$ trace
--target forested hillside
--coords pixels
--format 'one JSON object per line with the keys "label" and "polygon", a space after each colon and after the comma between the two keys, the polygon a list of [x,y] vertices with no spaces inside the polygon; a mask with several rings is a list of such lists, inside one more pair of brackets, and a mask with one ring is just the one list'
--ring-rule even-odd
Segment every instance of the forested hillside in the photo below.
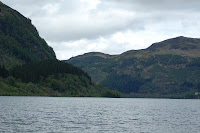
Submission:
{"label": "forested hillside", "polygon": [[45,61],[26,64],[21,66],[17,66],[12,69],[8,71],[3,67],[0,68],[0,95],[6,95],[35,96],[86,96],[91,97],[89,96],[98,97],[120,97],[122,96],[119,92],[115,91],[111,91],[107,88],[103,88],[92,83],[90,77],[85,72],[78,68],[73,66],[70,64],[55,60],[47,60]]}
{"label": "forested hillside", "polygon": [[28,62],[43,61],[41,60],[52,59],[56,59],[55,53],[54,52],[52,48],[48,46],[44,39],[43,39],[39,36],[38,32],[35,27],[31,24],[31,20],[26,18],[18,12],[14,10],[0,2],[0,65],[4,65],[8,68],[10,68],[14,66],[23,64]]}
{"label": "forested hillside", "polygon": [[67,61],[72,64],[81,68],[89,74],[94,82],[102,85],[102,86],[110,88],[112,90],[116,89],[125,94],[132,97],[174,97],[178,98],[191,97],[197,97],[193,94],[200,91],[200,39],[181,37],[176,37],[178,38],[169,39],[162,42],[156,43],[146,49],[142,50],[132,50],[119,55],[112,56],[101,53],[90,53],[75,57]]}
{"label": "forested hillside", "polygon": [[26,18],[18,12],[14,10],[0,2],[0,95],[7,96],[60,96],[81,96],[116,97],[121,97],[122,95],[117,91],[111,91],[107,88],[103,88],[92,83],[90,77],[82,70],[70,64],[62,62],[57,60],[54,52],[52,48],[48,46],[44,39],[40,37],[35,27],[31,24],[31,20]]}

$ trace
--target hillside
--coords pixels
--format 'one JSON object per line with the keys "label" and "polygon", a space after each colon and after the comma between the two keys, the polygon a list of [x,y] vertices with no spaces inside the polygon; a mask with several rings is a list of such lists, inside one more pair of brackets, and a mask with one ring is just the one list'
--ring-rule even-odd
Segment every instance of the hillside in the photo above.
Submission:
{"label": "hillside", "polygon": [[119,55],[112,56],[101,53],[90,53],[75,57],[74,57],[67,61],[68,62],[85,70],[91,77],[93,81],[104,86],[109,88],[113,90],[115,89],[126,94],[130,96],[145,97],[175,97],[179,98],[186,97],[195,97],[194,92],[200,91],[200,39],[190,38],[180,36],[157,43],[153,44],[148,48],[143,50],[132,50]]}
{"label": "hillside", "polygon": [[62,62],[57,60],[54,52],[52,48],[48,46],[44,39],[40,37],[35,27],[31,24],[31,20],[26,18],[18,12],[14,10],[0,2],[0,96],[65,96],[81,96],[116,97],[121,97],[121,93],[117,91],[110,91],[109,89],[98,86],[91,82],[91,78],[82,70],[70,64]]}
{"label": "hillside", "polygon": [[45,60],[50,59],[57,59],[53,50],[50,46],[48,46],[44,39],[43,39],[39,36],[38,32],[35,27],[31,24],[31,20],[27,18],[26,18],[18,12],[14,10],[0,2],[0,65],[4,65],[8,68],[12,68],[12,67],[17,65],[22,64],[29,62],[33,62]]}
{"label": "hillside", "polygon": [[120,93],[116,91],[111,91],[106,88],[103,88],[92,83],[90,77],[85,72],[78,68],[70,64],[55,60],[44,60],[46,61],[25,64],[21,66],[18,66],[8,71],[6,69],[0,68],[0,95],[7,96],[71,96],[80,96],[85,97],[85,96],[89,97],[93,96],[94,97],[121,97]]}

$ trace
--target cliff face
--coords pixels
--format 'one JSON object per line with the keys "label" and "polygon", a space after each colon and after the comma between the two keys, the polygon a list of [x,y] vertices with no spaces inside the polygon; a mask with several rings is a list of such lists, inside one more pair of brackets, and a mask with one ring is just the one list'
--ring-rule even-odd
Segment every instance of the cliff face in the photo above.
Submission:
{"label": "cliff face", "polygon": [[45,60],[50,59],[56,59],[55,53],[54,53],[53,49],[49,46],[47,44],[44,39],[41,38],[38,33],[35,27],[31,24],[31,20],[27,18],[26,18],[18,12],[14,10],[0,2],[0,65],[4,65],[8,68],[21,64],[27,63],[28,62],[32,62]]}
{"label": "cliff face", "polygon": [[116,56],[106,55],[102,53],[93,53],[85,54],[81,56],[75,57],[67,61],[68,62],[81,68],[87,72],[91,77],[93,81],[111,89],[116,89],[124,93],[128,94],[132,93],[147,94],[160,94],[164,95],[179,94],[190,92],[200,91],[200,39],[181,37],[177,37],[160,42],[154,44],[148,48],[143,50],[132,50]]}

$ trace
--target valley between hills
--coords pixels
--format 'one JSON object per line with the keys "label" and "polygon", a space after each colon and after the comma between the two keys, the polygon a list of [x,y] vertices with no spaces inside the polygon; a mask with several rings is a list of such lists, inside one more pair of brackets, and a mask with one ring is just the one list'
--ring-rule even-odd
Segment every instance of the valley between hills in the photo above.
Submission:
{"label": "valley between hills", "polygon": [[119,55],[110,55],[97,52],[87,53],[70,59],[65,61],[61,61],[57,60],[54,50],[48,45],[44,39],[40,37],[36,28],[32,25],[31,20],[25,17],[15,10],[0,2],[0,85],[0,96],[39,96],[92,97],[131,97],[176,98],[198,98],[200,90],[200,39],[183,37],[184,36],[177,37],[153,44],[149,48],[141,50],[131,50]]}

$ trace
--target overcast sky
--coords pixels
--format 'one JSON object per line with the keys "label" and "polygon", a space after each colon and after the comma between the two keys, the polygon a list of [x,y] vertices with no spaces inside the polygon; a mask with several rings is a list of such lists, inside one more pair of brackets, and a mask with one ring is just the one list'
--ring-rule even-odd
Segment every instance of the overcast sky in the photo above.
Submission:
{"label": "overcast sky", "polygon": [[131,50],[143,49],[149,47],[152,43],[161,41],[170,38],[178,36],[183,36],[199,38],[200,21],[200,0],[1,0],[2,2],[15,9],[25,16],[31,19],[33,24],[35,25],[41,37],[45,39],[49,45],[53,48],[56,53],[58,59],[62,60],[88,52],[101,52],[109,54],[120,54],[126,51]]}

